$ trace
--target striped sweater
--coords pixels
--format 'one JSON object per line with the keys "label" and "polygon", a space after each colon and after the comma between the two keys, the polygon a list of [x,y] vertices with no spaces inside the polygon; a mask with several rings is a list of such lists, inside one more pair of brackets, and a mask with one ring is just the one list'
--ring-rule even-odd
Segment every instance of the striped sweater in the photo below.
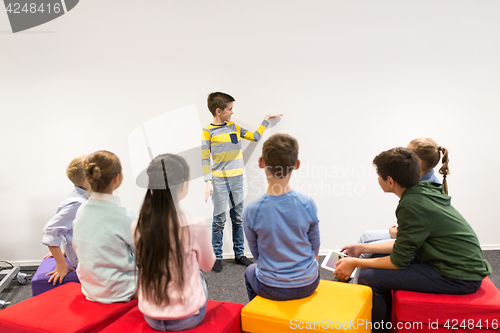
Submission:
{"label": "striped sweater", "polygon": [[[239,126],[232,122],[227,122],[221,125],[215,125],[211,124],[202,129],[202,164],[204,177],[204,181],[212,180],[212,175],[215,177],[232,177],[242,175],[244,163],[241,146],[241,138],[253,141],[257,141],[261,138],[270,121],[264,120],[256,132],[251,132]],[[211,169],[210,162],[210,155],[211,153],[214,164]]]}

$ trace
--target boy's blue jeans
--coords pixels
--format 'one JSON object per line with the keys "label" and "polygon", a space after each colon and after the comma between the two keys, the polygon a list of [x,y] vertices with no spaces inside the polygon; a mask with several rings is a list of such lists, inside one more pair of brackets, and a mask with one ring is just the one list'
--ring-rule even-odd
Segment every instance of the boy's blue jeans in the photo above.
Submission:
{"label": "boy's blue jeans", "polygon": [[216,259],[222,259],[223,231],[226,220],[226,210],[229,202],[230,204],[230,216],[232,223],[233,247],[236,259],[244,255],[244,237],[242,225],[243,199],[243,175],[232,177],[212,177],[213,191],[212,197],[214,208],[212,231],[212,243]]}

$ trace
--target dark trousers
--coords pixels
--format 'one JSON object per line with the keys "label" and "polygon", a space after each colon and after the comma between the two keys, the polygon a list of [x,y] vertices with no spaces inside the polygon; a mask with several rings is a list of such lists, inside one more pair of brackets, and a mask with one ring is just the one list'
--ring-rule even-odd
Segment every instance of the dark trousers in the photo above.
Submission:
{"label": "dark trousers", "polygon": [[482,281],[467,281],[454,279],[443,276],[429,264],[415,259],[408,268],[396,270],[376,269],[366,269],[361,272],[359,278],[358,283],[371,287],[373,291],[372,324],[373,329],[372,332],[389,332],[387,324],[391,320],[392,300],[391,290],[403,290],[428,293],[441,294],[469,294],[478,290]]}
{"label": "dark trousers", "polygon": [[245,274],[245,282],[248,296],[250,301],[258,295],[265,298],[278,301],[301,299],[312,295],[318,286],[320,280],[319,271],[316,279],[310,284],[302,287],[288,288],[270,287],[260,282],[257,278],[255,270],[258,265],[254,263],[247,267]]}

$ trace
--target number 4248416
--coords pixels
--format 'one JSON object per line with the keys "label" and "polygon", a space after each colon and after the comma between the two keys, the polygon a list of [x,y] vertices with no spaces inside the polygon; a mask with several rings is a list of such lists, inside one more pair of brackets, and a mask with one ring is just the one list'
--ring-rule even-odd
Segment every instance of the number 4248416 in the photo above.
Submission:
{"label": "number 4248416", "polygon": [[448,329],[471,329],[475,328],[490,329],[498,329],[499,327],[498,319],[488,320],[480,320],[476,321],[473,319],[465,319],[460,322],[456,319],[448,319],[443,326]]}
{"label": "number 4248416", "polygon": [[26,3],[21,7],[21,3],[9,3],[6,9],[8,13],[15,13],[13,14],[22,13],[33,13],[31,14],[39,13],[43,13],[46,11],[49,13],[60,13],[62,9],[60,3],[56,3],[52,4],[49,3],[44,5],[43,3],[39,4],[35,3]]}

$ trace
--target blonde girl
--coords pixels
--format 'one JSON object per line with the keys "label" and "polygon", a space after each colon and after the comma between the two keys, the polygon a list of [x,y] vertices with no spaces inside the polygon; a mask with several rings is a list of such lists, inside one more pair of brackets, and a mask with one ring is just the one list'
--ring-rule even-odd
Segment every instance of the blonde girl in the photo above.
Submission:
{"label": "blonde girl", "polygon": [[91,186],[92,193],[88,201],[80,206],[74,221],[74,234],[73,245],[79,260],[77,274],[82,286],[82,291],[87,298],[96,302],[107,303],[130,301],[135,293],[135,252],[133,239],[131,231],[131,224],[137,217],[132,211],[121,206],[120,199],[112,193],[121,185],[123,179],[122,168],[119,158],[114,154],[108,151],[101,150],[89,155],[84,162],[86,177]]}

